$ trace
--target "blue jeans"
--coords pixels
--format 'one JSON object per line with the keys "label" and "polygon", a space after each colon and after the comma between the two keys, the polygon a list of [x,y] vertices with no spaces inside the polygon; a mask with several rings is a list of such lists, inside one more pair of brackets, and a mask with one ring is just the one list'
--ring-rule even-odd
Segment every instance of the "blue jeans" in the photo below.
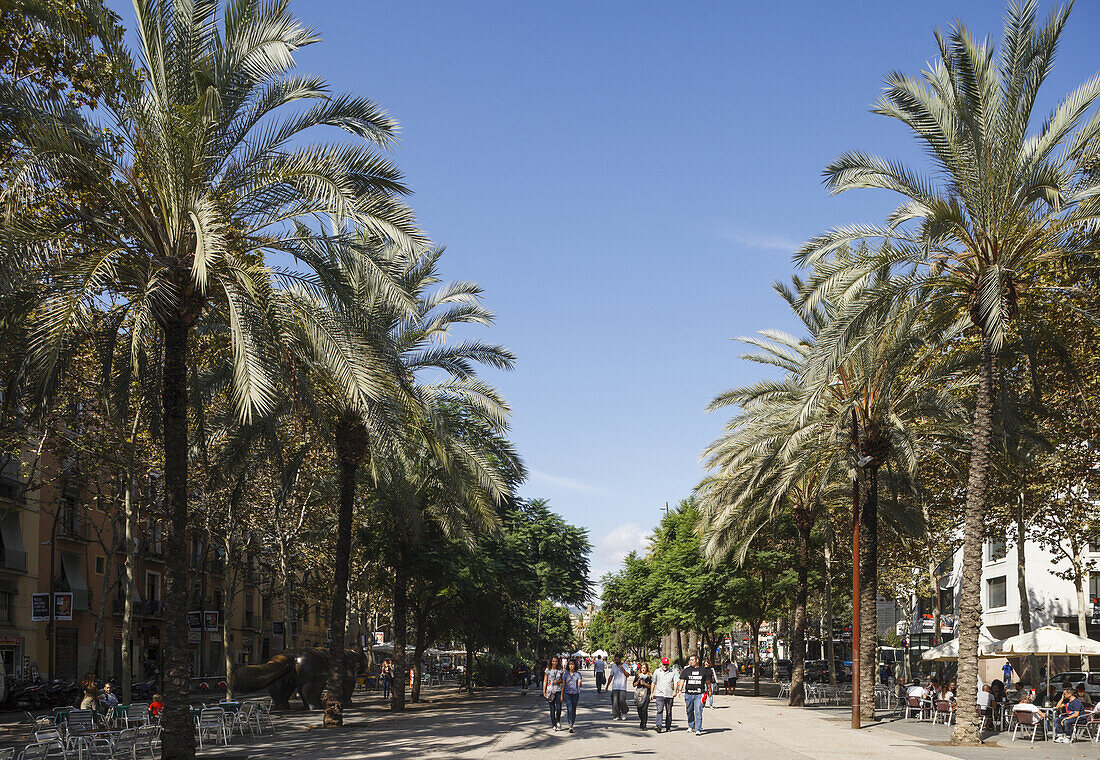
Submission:
{"label": "blue jeans", "polygon": [[566,693],[564,696],[568,723],[571,728],[574,724],[576,719],[577,706],[579,699],[579,693]]}
{"label": "blue jeans", "polygon": [[1075,726],[1081,716],[1071,718],[1067,717],[1057,718],[1054,732],[1057,737],[1059,734],[1068,736],[1072,738]]}
{"label": "blue jeans", "polygon": [[702,731],[703,709],[702,694],[684,694],[685,705],[689,730],[694,731]]}
{"label": "blue jeans", "polygon": [[560,721],[562,709],[562,697],[561,692],[557,692],[552,695],[552,697],[548,702],[550,712],[551,726],[556,726],[560,724]]}

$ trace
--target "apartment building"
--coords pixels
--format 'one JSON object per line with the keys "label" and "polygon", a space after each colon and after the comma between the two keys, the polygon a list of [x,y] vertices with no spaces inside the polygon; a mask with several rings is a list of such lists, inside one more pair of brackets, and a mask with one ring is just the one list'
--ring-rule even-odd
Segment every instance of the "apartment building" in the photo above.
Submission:
{"label": "apartment building", "polygon": [[[22,475],[16,464],[0,474],[0,658],[8,675],[77,678],[90,670],[107,677],[122,673],[122,639],[129,636],[133,677],[148,678],[161,671],[164,594],[164,531],[156,522],[140,523],[133,624],[129,632],[123,628],[125,546],[122,525],[96,506],[94,498],[74,480],[42,478],[43,485],[22,494]],[[327,612],[322,600],[305,597],[301,610],[292,610],[289,636],[283,630],[282,598],[251,556],[245,555],[236,596],[227,601],[225,558],[217,548],[208,547],[201,536],[192,536],[187,547],[191,572],[189,641],[194,676],[216,676],[225,672],[222,614],[230,615],[229,645],[238,664],[259,663],[290,645],[324,645],[328,638]],[[53,636],[49,630],[48,604],[51,580],[57,599]],[[57,470],[56,462],[45,461],[42,466]]]}

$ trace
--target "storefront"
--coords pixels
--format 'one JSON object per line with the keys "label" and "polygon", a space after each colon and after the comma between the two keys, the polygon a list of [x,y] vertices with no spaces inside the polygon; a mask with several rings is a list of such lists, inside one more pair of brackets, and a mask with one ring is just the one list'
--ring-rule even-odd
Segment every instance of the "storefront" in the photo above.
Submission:
{"label": "storefront", "polygon": [[0,660],[3,664],[4,672],[10,677],[21,678],[23,674],[24,650],[24,640],[23,636],[0,635]]}

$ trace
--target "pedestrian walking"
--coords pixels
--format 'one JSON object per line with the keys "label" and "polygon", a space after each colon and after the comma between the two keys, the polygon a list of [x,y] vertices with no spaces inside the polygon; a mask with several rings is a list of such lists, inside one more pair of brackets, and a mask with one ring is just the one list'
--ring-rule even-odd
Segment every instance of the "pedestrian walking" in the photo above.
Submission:
{"label": "pedestrian walking", "polygon": [[657,733],[662,733],[662,713],[664,717],[663,731],[671,731],[672,719],[672,709],[675,697],[677,679],[676,675],[669,667],[669,658],[662,658],[660,667],[654,672],[652,682],[652,694],[654,698],[656,707],[655,726]]}
{"label": "pedestrian walking", "polygon": [[610,668],[612,700],[612,712],[614,720],[626,720],[629,713],[627,697],[629,674],[622,662],[621,654],[615,654]]}
{"label": "pedestrian walking", "polygon": [[730,696],[735,694],[739,671],[738,665],[735,661],[731,660],[726,664],[725,673],[725,683],[727,692]]}
{"label": "pedestrian walking", "polygon": [[562,708],[563,673],[559,657],[553,656],[546,670],[543,680],[543,695],[549,705],[551,724],[553,730],[560,730],[560,720]]}
{"label": "pedestrian walking", "polygon": [[709,681],[705,690],[702,702],[704,707],[715,708],[715,696],[717,692],[717,674],[712,664],[709,660],[704,660],[703,665],[704,669],[709,672]]}
{"label": "pedestrian walking", "polygon": [[647,728],[650,704],[653,687],[653,677],[646,662],[641,662],[638,666],[636,675],[633,680],[633,685],[635,689],[635,705],[637,709],[639,720],[639,726],[643,731]]}
{"label": "pedestrian walking", "polygon": [[690,655],[688,666],[681,671],[676,687],[676,694],[684,694],[684,699],[689,730],[698,735],[702,735],[702,729],[703,717],[702,712],[703,696],[707,689],[710,677],[709,669],[705,669],[699,665],[697,655]]}
{"label": "pedestrian walking", "polygon": [[380,676],[383,692],[383,699],[387,700],[390,698],[393,681],[393,664],[391,660],[387,659],[381,664]]}
{"label": "pedestrian walking", "polygon": [[597,693],[601,694],[605,683],[605,675],[606,663],[602,658],[602,656],[597,656],[594,665],[595,677]]}
{"label": "pedestrian walking", "polygon": [[582,682],[582,678],[576,660],[570,659],[566,665],[566,669],[563,675],[563,692],[567,716],[569,734],[574,732],[574,727]]}

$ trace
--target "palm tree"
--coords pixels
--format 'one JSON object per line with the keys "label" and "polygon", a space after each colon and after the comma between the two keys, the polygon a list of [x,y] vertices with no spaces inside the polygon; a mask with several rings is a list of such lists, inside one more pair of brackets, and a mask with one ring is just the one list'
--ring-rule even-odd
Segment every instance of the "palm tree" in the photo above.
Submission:
{"label": "palm tree", "polygon": [[[936,172],[931,178],[900,163],[857,152],[841,156],[825,169],[826,184],[834,194],[857,188],[887,189],[904,198],[884,225],[839,228],[808,242],[795,259],[815,263],[856,240],[878,238],[889,242],[873,255],[873,263],[896,275],[842,315],[829,338],[835,362],[854,333],[859,333],[880,300],[927,287],[926,309],[969,319],[978,334],[981,357],[971,435],[963,548],[959,633],[959,700],[968,705],[976,698],[981,559],[994,419],[993,394],[999,371],[997,357],[1022,294],[1026,296],[1036,277],[1074,249],[1073,235],[1095,221],[1100,210],[1100,184],[1092,170],[1100,154],[1100,118],[1084,119],[1100,94],[1100,78],[1089,79],[1061,102],[1034,135],[1028,135],[1037,96],[1050,71],[1070,7],[1057,7],[1039,24],[1035,3],[1030,0],[1009,6],[999,53],[958,22],[948,34],[935,34],[940,56],[920,80],[898,73],[890,74],[874,112],[902,121],[925,148]],[[978,720],[969,714],[957,721],[953,740],[968,744],[978,742]]]}
{"label": "palm tree", "polygon": [[[325,725],[342,725],[344,684],[343,655],[354,508],[359,470],[368,469],[377,504],[393,508],[395,516],[395,664],[403,673],[407,609],[407,547],[420,517],[416,496],[423,458],[430,458],[464,497],[459,503],[475,523],[487,524],[494,521],[493,505],[510,493],[512,468],[522,472],[514,453],[505,445],[467,435],[469,424],[458,424],[456,413],[498,435],[506,431],[508,408],[495,390],[476,379],[472,365],[479,362],[507,370],[514,360],[508,350],[476,341],[448,342],[453,326],[463,323],[490,324],[493,316],[480,305],[480,288],[464,281],[429,291],[439,282],[436,271],[442,248],[411,254],[391,242],[366,236],[354,245],[372,251],[355,257],[342,254],[343,244],[315,240],[310,255],[340,269],[346,292],[339,297],[301,287],[286,291],[285,313],[308,317],[282,325],[287,355],[295,357],[289,379],[296,399],[333,444],[340,478],[330,645],[332,663],[325,714]],[[398,679],[393,702],[394,709],[404,709],[404,682]],[[445,526],[457,526],[453,513],[438,513]],[[425,371],[444,374],[428,384],[419,380]],[[391,273],[396,289],[377,272]]]}
{"label": "palm tree", "polygon": [[[291,75],[294,53],[319,38],[295,19],[283,1],[233,0],[218,19],[215,0],[135,1],[138,63],[104,13],[91,22],[124,88],[117,105],[107,104],[90,115],[9,82],[0,95],[7,123],[23,149],[4,195],[7,241],[0,269],[22,270],[48,285],[29,316],[33,366],[43,389],[56,382],[70,336],[81,331],[97,303],[128,303],[141,330],[156,331],[163,346],[161,401],[166,512],[169,526],[166,582],[164,755],[169,760],[194,756],[194,735],[188,711],[187,568],[184,539],[188,520],[188,380],[190,335],[211,311],[226,314],[234,412],[246,421],[270,406],[276,396],[274,356],[262,348],[274,290],[280,281],[340,289],[339,279],[303,249],[303,227],[291,223],[333,217],[407,242],[415,233],[411,212],[394,198],[405,192],[399,173],[375,148],[393,145],[397,127],[373,102],[359,97],[329,95],[321,78]],[[306,142],[307,131],[321,125],[337,126],[362,140],[354,144]],[[81,187],[82,195],[41,212],[51,185],[64,182]],[[264,264],[271,252],[297,256],[299,266],[288,270]],[[103,245],[78,247],[52,245],[74,231]],[[96,198],[97,209],[78,202],[80,197]],[[284,108],[300,100],[308,108]]]}

